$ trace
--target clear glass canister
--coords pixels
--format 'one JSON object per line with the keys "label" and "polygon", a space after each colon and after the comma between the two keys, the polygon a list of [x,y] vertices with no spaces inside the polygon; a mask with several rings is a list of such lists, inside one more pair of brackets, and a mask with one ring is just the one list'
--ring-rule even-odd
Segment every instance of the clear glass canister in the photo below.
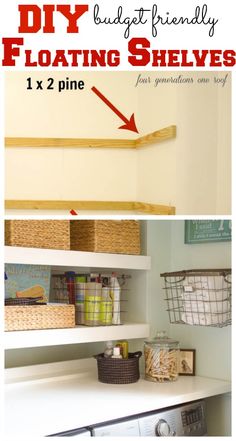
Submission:
{"label": "clear glass canister", "polygon": [[156,338],[151,340],[145,341],[144,351],[145,361],[145,379],[151,381],[158,382],[173,381],[177,380],[178,376],[179,368],[179,342],[167,337],[166,333],[163,331],[157,334]]}

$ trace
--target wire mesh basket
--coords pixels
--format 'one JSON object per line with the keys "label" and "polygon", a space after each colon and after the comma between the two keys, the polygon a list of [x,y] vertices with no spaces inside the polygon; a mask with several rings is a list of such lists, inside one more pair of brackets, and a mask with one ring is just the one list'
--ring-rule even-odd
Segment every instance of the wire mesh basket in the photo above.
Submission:
{"label": "wire mesh basket", "polygon": [[123,323],[126,311],[125,307],[127,300],[126,296],[128,289],[125,285],[127,279],[131,276],[125,275],[118,275],[119,287],[112,286],[111,281],[111,274],[99,275],[99,281],[90,281],[90,274],[75,274],[70,279],[64,274],[52,274],[51,285],[52,301],[67,304],[71,303],[75,304],[75,319],[77,325],[96,326],[100,326],[119,325]]}
{"label": "wire mesh basket", "polygon": [[165,300],[167,304],[167,309],[169,316],[170,323],[206,326],[224,327],[231,324],[231,269],[209,269],[205,270],[200,269],[196,270],[189,270],[165,273],[161,274],[164,279]]}

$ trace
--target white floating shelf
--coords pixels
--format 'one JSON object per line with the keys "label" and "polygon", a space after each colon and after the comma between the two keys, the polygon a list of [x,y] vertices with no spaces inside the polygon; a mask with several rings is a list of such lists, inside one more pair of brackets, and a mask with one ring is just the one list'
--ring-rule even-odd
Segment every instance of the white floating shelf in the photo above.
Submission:
{"label": "white floating shelf", "polygon": [[100,268],[145,270],[149,270],[151,267],[151,259],[149,256],[131,255],[100,253],[74,251],[70,251],[46,249],[29,248],[6,246],[5,249],[5,263],[31,264],[48,265],[56,267],[77,267]]}
{"label": "white floating shelf", "polygon": [[29,348],[34,347],[40,347],[84,343],[104,341],[112,340],[145,338],[149,336],[150,329],[148,324],[144,323],[130,323],[117,326],[102,326],[96,327],[78,326],[74,328],[66,329],[38,330],[17,331],[5,332],[4,339],[4,345],[5,349]]}

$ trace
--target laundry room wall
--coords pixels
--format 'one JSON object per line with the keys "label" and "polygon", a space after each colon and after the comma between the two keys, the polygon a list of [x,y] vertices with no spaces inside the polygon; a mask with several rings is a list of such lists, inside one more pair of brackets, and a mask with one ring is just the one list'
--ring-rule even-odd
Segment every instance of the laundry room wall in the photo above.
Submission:
{"label": "laundry room wall", "polygon": [[[167,332],[168,336],[179,341],[181,348],[196,349],[196,375],[231,381],[231,354],[232,350],[231,331],[231,326],[221,328],[213,327],[170,324],[165,300],[164,281],[160,276],[161,273],[181,270],[205,268],[231,268],[231,242],[220,242],[196,244],[192,245],[184,243],[185,220],[158,220],[158,222],[152,221],[147,221],[146,228],[146,251],[152,260],[152,267],[147,276],[147,320],[150,325],[150,336],[155,337],[156,333],[163,330]],[[231,436],[231,394],[225,394],[206,399],[207,409],[207,417],[208,435]],[[143,341],[131,342],[135,350],[139,350],[143,345]]]}
{"label": "laundry room wall", "polygon": [[[182,347],[191,347],[196,349],[196,370],[198,375],[216,378],[220,378],[224,380],[230,380],[231,376],[231,326],[227,326],[222,328],[200,326],[178,325],[170,325],[170,333],[180,340]],[[184,244],[184,221],[179,220],[171,222],[171,261],[170,268],[166,271],[174,271],[198,268],[231,268],[231,242],[219,242],[196,244]]]}
{"label": "laundry room wall", "polygon": [[[232,346],[231,337],[231,326],[220,328],[214,327],[175,325],[170,325],[170,331],[171,335],[180,341],[182,347],[196,349],[196,375],[209,377],[231,381],[231,350]],[[231,268],[231,242],[221,242],[189,245],[184,243],[184,221],[172,222],[171,233],[171,271],[186,269],[197,268]],[[208,435],[231,436],[231,396],[228,394],[207,399],[207,409]]]}
{"label": "laundry room wall", "polygon": [[147,254],[152,256],[152,268],[148,275],[148,320],[151,325],[151,333],[153,337],[156,332],[165,329],[170,335],[170,336],[179,340],[182,347],[196,349],[196,374],[230,381],[231,375],[231,326],[227,326],[222,328],[212,327],[171,324],[169,322],[164,290],[164,280],[160,276],[161,273],[175,271],[204,268],[231,268],[231,242],[219,242],[195,244],[184,244],[184,235],[185,221],[181,220],[160,220],[157,222],[151,221],[147,221]]}
{"label": "laundry room wall", "polygon": [[[164,299],[163,280],[160,276],[161,273],[181,270],[205,268],[231,268],[231,242],[222,242],[195,244],[184,244],[184,234],[185,222],[181,220],[156,222],[148,221],[147,228],[147,253],[152,256],[152,269],[149,276],[148,292],[149,300],[149,310],[148,317],[153,337],[157,330],[166,330],[169,336],[179,341],[182,348],[196,349],[196,375],[231,381],[231,326],[221,328],[213,327],[182,325],[169,323],[168,315]],[[222,436],[231,435],[231,397],[229,394],[207,399],[208,435],[212,434]]]}

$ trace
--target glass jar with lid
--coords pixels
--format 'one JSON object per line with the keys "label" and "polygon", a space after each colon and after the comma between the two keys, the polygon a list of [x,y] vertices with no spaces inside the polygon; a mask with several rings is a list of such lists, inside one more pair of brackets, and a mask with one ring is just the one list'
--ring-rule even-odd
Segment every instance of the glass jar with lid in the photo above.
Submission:
{"label": "glass jar with lid", "polygon": [[156,338],[149,340],[145,341],[144,349],[145,363],[145,379],[156,382],[174,381],[178,379],[179,365],[179,342],[168,337],[165,331],[162,331],[157,334]]}

